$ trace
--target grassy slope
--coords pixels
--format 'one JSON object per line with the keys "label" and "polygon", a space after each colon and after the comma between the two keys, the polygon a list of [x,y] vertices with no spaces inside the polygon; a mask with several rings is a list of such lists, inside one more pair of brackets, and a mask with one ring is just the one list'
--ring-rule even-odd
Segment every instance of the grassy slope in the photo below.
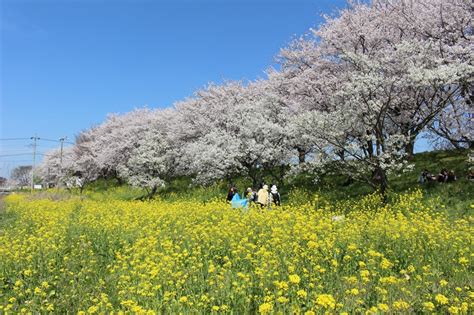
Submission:
{"label": "grassy slope", "polygon": [[[451,150],[449,151],[441,151],[427,152],[416,154],[412,162],[414,166],[413,170],[394,176],[390,176],[390,193],[399,193],[418,188],[422,189],[427,199],[438,198],[454,216],[469,214],[467,213],[473,209],[469,206],[474,203],[474,182],[467,181],[466,176],[468,170],[467,157],[467,150]],[[360,197],[373,192],[372,188],[365,184],[356,182],[346,185],[347,178],[343,176],[331,175],[326,175],[318,183],[314,183],[311,177],[303,175],[290,183],[286,182],[278,186],[284,203],[289,201],[289,195],[290,190],[304,192],[303,199],[312,194],[317,193],[327,200],[334,201]],[[228,188],[228,182],[221,182],[209,187],[191,187],[191,180],[187,178],[179,178],[170,183],[166,188],[159,191],[158,198],[172,200],[193,198],[204,202],[213,198],[224,198]],[[91,199],[134,199],[144,195],[144,191],[126,186],[118,186],[114,181],[98,181],[89,187],[85,194]],[[452,169],[458,177],[458,181],[451,183],[433,183],[421,185],[417,182],[419,174],[426,168],[436,175],[443,168]],[[250,186],[250,180],[243,178],[238,178],[234,182],[241,191]]]}
{"label": "grassy slope", "polygon": [[[469,206],[474,203],[474,182],[468,181],[466,177],[469,166],[467,162],[467,150],[449,150],[447,151],[441,151],[425,152],[416,154],[411,162],[414,166],[412,170],[404,173],[391,175],[389,179],[390,184],[389,193],[400,193],[418,188],[422,190],[427,199],[439,198],[440,204],[444,204],[454,216],[469,214],[467,213],[473,209]],[[327,198],[334,201],[350,198],[357,198],[367,194],[373,192],[372,188],[366,184],[357,182],[347,185],[347,178],[342,176],[333,176],[325,176],[318,185],[313,184],[309,181],[296,183],[296,186],[305,187],[321,194]],[[424,169],[428,169],[431,173],[436,174],[443,168],[454,171],[458,178],[457,182],[449,183],[436,183],[420,184],[417,182],[419,176]]]}
{"label": "grassy slope", "polygon": [[[434,198],[439,197],[442,204],[443,204],[454,213],[465,214],[469,211],[472,211],[471,205],[474,204],[474,182],[467,180],[468,165],[467,160],[467,150],[458,150],[454,151],[441,151],[416,154],[414,161],[415,167],[413,171],[409,173],[401,175],[400,178],[394,179],[392,185],[392,189],[397,192],[405,190],[411,187],[420,187],[427,198]],[[443,168],[454,171],[458,178],[457,182],[451,183],[432,183],[421,185],[416,182],[419,175],[425,168],[434,173],[438,173]]]}

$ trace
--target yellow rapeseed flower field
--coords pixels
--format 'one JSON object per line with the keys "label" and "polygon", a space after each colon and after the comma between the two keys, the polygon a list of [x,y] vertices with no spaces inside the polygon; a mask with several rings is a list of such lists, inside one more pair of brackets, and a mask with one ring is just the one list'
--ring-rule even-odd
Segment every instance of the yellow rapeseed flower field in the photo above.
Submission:
{"label": "yellow rapeseed flower field", "polygon": [[450,219],[423,200],[421,193],[417,191],[398,196],[398,201],[385,206],[375,194],[358,201],[349,201],[320,208],[312,201],[302,205],[287,206],[269,211],[260,209],[238,210],[218,201],[203,203],[188,201],[171,202],[158,200],[149,202],[110,200],[105,202],[72,198],[60,201],[29,199],[24,195],[12,195],[6,198],[7,214],[15,219],[0,229],[0,313],[71,313],[84,314],[120,312],[127,313],[235,313],[333,314],[356,313],[374,314],[389,313],[437,313],[468,314],[474,312],[473,267],[473,247],[474,230],[471,219]]}

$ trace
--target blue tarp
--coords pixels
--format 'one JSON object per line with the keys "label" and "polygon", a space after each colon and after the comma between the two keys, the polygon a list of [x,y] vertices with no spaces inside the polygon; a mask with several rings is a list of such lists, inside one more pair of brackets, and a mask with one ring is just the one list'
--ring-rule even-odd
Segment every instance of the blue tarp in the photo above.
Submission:
{"label": "blue tarp", "polygon": [[248,201],[246,198],[242,199],[240,197],[238,193],[237,192],[231,200],[232,208],[247,208],[248,206]]}

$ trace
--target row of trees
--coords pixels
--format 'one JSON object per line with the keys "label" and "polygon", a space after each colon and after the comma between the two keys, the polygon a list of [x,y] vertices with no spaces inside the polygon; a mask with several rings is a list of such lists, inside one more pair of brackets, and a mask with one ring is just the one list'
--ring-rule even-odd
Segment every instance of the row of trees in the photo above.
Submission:
{"label": "row of trees", "polygon": [[431,135],[432,139],[442,139],[455,147],[473,147],[473,97],[472,78],[473,70],[471,4],[469,0],[374,0],[370,4],[355,2],[333,16],[326,16],[324,23],[282,49],[278,57],[279,69],[268,69],[266,78],[250,82],[226,82],[221,85],[210,85],[168,109],[138,109],[122,115],[111,115],[101,124],[83,132],[77,137],[75,145],[64,152],[62,163],[58,151],[48,154],[41,167],[46,180],[55,182],[71,180],[82,185],[101,177],[109,177],[147,188],[152,195],[157,189],[175,176],[192,176],[196,182],[205,184],[239,175],[249,176],[255,182],[264,174],[270,174],[276,178],[303,171],[317,173],[329,164],[357,180],[363,181],[384,192],[388,185],[387,175],[404,170],[413,152],[415,142],[421,133]]}

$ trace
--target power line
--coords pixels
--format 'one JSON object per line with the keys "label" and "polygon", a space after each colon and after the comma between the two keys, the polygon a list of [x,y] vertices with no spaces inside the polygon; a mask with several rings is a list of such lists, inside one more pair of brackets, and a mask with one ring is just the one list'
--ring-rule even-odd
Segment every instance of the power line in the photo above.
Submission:
{"label": "power line", "polygon": [[[57,143],[61,145],[59,150],[60,154],[59,159],[60,157],[60,172],[62,172],[62,168],[63,156],[68,156],[73,154],[69,153],[64,153],[63,151],[65,143],[73,145],[76,143],[66,141],[67,137],[61,137],[59,140],[38,137],[36,135],[29,138],[18,137],[14,138],[0,138],[0,141],[21,141],[32,140],[33,143],[24,146],[32,148],[32,152],[23,153],[26,149],[22,148],[14,147],[13,148],[9,145],[7,150],[3,149],[3,154],[0,154],[0,162],[8,169],[7,173],[10,173],[10,164],[18,164],[28,162],[28,160],[2,160],[2,158],[15,157],[20,157],[32,155],[31,189],[32,192],[34,188],[34,173],[36,165],[36,156],[38,155],[48,157],[46,156],[57,157],[57,154],[50,154],[41,152],[37,152],[37,147],[40,146],[44,149],[49,149],[48,146],[50,145],[44,145],[37,142],[41,142],[40,141]],[[1,145],[0,147],[4,148],[6,145]],[[5,167],[0,168],[5,170]]]}
{"label": "power line", "polygon": [[31,153],[18,153],[16,154],[4,154],[0,155],[0,157],[5,157],[14,156],[18,156],[31,155]]}
{"label": "power line", "polygon": [[[33,140],[33,138],[36,138],[36,140],[41,141],[45,141],[54,142],[58,143],[61,142],[61,139],[56,140],[54,139],[50,139],[38,137],[31,137],[29,138],[0,138],[0,141],[12,141],[29,140]],[[72,144],[76,144],[74,142],[64,141],[64,143]]]}
{"label": "power line", "polygon": [[39,140],[42,141],[57,142],[55,143],[60,142],[62,142],[70,144],[75,144],[72,142],[65,141],[65,138],[61,138],[57,140],[53,139],[40,138]]}
{"label": "power line", "polygon": [[27,160],[0,160],[0,163],[12,163],[27,162],[31,162],[31,160],[29,159]]}
{"label": "power line", "polygon": [[40,140],[45,141],[56,142],[60,142],[57,140],[51,139],[41,138],[37,139]]}
{"label": "power line", "polygon": [[0,141],[9,141],[24,140],[29,140],[32,138],[0,138]]}
{"label": "power line", "polygon": [[[31,155],[33,153],[29,152],[31,153],[25,153],[9,154],[4,154],[0,155],[0,157],[17,156]],[[36,155],[49,156],[57,156],[54,154],[50,154],[38,152],[36,152]],[[68,154],[62,154],[65,155],[71,155],[70,153]]]}
{"label": "power line", "polygon": [[18,153],[27,152],[31,152],[31,150],[27,149],[7,149],[9,150],[0,151],[1,153],[6,154]]}

